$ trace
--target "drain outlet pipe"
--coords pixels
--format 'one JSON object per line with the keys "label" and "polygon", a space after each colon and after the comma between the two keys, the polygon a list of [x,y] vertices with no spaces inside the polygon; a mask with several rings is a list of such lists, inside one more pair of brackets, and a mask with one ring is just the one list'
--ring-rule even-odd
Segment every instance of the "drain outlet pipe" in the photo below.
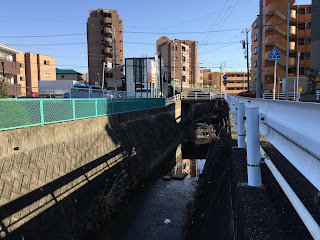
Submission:
{"label": "drain outlet pipe", "polygon": [[260,147],[260,153],[262,158],[264,158],[266,164],[273,175],[286,195],[289,200],[301,219],[311,235],[315,240],[320,240],[320,227],[309,212],[290,186],[278,170],[271,160],[267,155],[263,149],[264,148]]}

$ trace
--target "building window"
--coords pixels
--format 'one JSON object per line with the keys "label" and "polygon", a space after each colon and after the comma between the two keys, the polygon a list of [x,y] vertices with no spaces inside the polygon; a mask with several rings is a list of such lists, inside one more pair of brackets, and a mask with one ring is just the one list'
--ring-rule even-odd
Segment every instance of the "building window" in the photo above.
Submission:
{"label": "building window", "polygon": [[64,78],[64,75],[61,75],[61,78]]}
{"label": "building window", "polygon": [[183,71],[186,71],[186,67],[184,65],[183,67]]}
{"label": "building window", "polygon": [[173,50],[177,51],[177,45],[174,50],[174,47],[172,47],[172,51],[175,51]]}
{"label": "building window", "polygon": [[177,56],[173,56],[172,59],[173,61],[177,61]]}
{"label": "building window", "polygon": [[182,81],[185,82],[186,82],[186,76],[182,76]]}
{"label": "building window", "polygon": [[305,13],[306,15],[306,11],[305,7],[300,8],[298,10],[298,14],[304,15]]}
{"label": "building window", "polygon": [[311,22],[307,22],[305,28],[306,29],[311,29]]}
{"label": "building window", "polygon": [[298,25],[298,29],[301,30],[305,30],[306,28],[305,23],[301,23],[299,24]]}
{"label": "building window", "polygon": [[255,34],[254,37],[254,41],[257,41],[258,39],[257,34]]}
{"label": "building window", "polygon": [[257,54],[258,48],[256,46],[254,49],[254,54]]}
{"label": "building window", "polygon": [[24,81],[24,77],[20,77],[20,81]]}
{"label": "building window", "polygon": [[182,47],[182,51],[185,52],[186,49],[183,45]]}
{"label": "building window", "polygon": [[24,68],[24,64],[22,63],[20,63],[20,68]]}
{"label": "building window", "polygon": [[306,7],[306,14],[311,14],[311,7],[309,6],[310,7]]}
{"label": "building window", "polygon": [[177,67],[173,68],[175,67],[172,67],[172,71],[177,71]]}
{"label": "building window", "polygon": [[257,28],[258,27],[258,23],[257,19],[254,23],[254,28]]}
{"label": "building window", "polygon": [[50,65],[50,61],[48,61],[44,60],[44,65]]}
{"label": "building window", "polygon": [[46,73],[44,74],[46,78],[50,78],[51,76],[51,74],[50,73]]}
{"label": "building window", "polygon": [[113,73],[106,73],[106,78],[113,78]]}
{"label": "building window", "polygon": [[255,60],[254,63],[254,67],[257,67],[257,60]]}

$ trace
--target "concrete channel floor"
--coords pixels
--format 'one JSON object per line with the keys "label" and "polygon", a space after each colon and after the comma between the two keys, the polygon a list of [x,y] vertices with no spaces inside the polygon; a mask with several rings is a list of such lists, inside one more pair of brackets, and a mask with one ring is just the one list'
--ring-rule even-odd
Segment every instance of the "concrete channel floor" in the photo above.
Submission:
{"label": "concrete channel floor", "polygon": [[[287,198],[277,182],[265,164],[262,164],[262,178],[263,186],[260,188],[247,187],[246,149],[233,148],[233,171],[234,181],[236,188],[236,197],[238,217],[237,222],[237,230],[238,234],[237,239],[275,239],[306,240],[313,239],[307,229]],[[276,148],[271,145],[262,135],[259,142],[278,169],[319,224],[320,222],[320,207],[316,205],[313,200],[318,191],[309,183],[307,179],[303,176],[278,152]],[[237,144],[237,134],[233,132],[232,136],[235,147]]]}
{"label": "concrete channel floor", "polygon": [[[129,204],[127,208],[122,211],[112,222],[112,223],[103,230],[95,240],[105,240],[109,239],[126,240],[160,240],[164,239],[169,240],[179,240],[185,220],[185,208],[187,203],[193,199],[197,180],[196,178],[187,177],[182,181],[174,180],[168,181],[164,181],[161,179],[156,180],[141,188],[134,199]],[[164,224],[164,219],[170,219],[172,224]]]}

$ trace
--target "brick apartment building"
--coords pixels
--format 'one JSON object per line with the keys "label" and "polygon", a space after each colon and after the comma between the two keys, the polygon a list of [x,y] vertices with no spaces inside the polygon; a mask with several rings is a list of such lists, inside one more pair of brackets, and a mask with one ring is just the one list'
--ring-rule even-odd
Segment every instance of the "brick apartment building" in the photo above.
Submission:
{"label": "brick apartment building", "polygon": [[[281,56],[281,61],[278,61],[277,74],[279,80],[285,79],[286,75],[286,62],[287,40],[287,0],[263,0],[263,19],[262,62],[262,77],[261,81],[262,89],[266,89],[272,91],[274,78],[274,61],[268,61],[268,57],[273,48],[276,46]],[[293,5],[296,0],[292,0],[291,3],[289,39],[290,37],[289,50],[289,91],[293,91],[294,85],[297,75],[298,52],[301,51],[300,66],[300,70],[301,84],[306,84],[306,75],[310,65],[310,53],[311,31],[311,5]],[[258,18],[252,25],[252,43],[251,50],[252,54],[251,63],[252,68],[251,71],[253,80],[257,81],[257,68],[258,46]],[[280,91],[282,91],[282,84],[280,87]]]}
{"label": "brick apartment building", "polygon": [[312,0],[312,7],[311,20],[312,24],[311,29],[311,60],[310,64],[312,68],[320,72],[320,23],[320,0]]}
{"label": "brick apartment building", "polygon": [[171,40],[164,36],[157,40],[157,54],[163,59],[164,65],[168,66],[169,72],[171,76],[171,86],[173,86],[173,79],[175,74],[175,87],[176,91],[180,92],[181,80],[184,86],[194,85],[197,84],[198,75],[197,66],[198,68],[197,55],[197,41],[183,40]]}
{"label": "brick apartment building", "polygon": [[[1,73],[0,76],[3,75],[2,61],[4,63],[4,76],[9,85],[9,94],[13,96],[13,86],[22,87],[17,89],[20,91],[16,94],[23,96],[28,92],[38,92],[38,80],[56,80],[55,58],[50,57],[45,55],[32,53],[25,53],[19,50],[6,45],[0,43],[0,69]],[[26,91],[26,87],[30,88],[31,87],[35,89],[29,89]]]}
{"label": "brick apartment building", "polygon": [[[247,73],[245,72],[222,72],[221,77],[221,91],[224,92],[227,90],[227,94],[231,94],[235,95],[240,92],[248,90],[247,89],[248,84],[247,77]],[[214,89],[218,91],[220,90],[220,72],[209,72],[207,71],[203,73],[203,84],[209,86]],[[228,82],[226,88],[223,84],[222,81],[223,81],[222,76],[224,76],[225,75],[229,76],[228,77],[227,82]],[[249,76],[250,86],[251,84],[251,77]]]}
{"label": "brick apartment building", "polygon": [[[95,84],[102,85],[103,64],[106,64],[104,76],[105,82],[104,86],[108,88],[113,88],[115,84],[114,80],[115,68],[116,70],[117,88],[122,87],[121,79],[123,75],[123,34],[122,21],[119,17],[118,10],[105,9],[101,8],[97,10],[90,10],[90,16],[87,22],[87,34],[88,56],[89,80],[90,84],[94,85]],[[114,66],[114,59],[116,55],[116,69]],[[114,50],[114,41],[116,46]]]}

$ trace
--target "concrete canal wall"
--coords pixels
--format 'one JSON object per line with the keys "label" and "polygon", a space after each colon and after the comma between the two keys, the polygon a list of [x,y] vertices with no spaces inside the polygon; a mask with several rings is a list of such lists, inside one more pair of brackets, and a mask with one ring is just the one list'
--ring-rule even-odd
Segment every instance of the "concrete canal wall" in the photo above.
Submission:
{"label": "concrete canal wall", "polygon": [[5,131],[0,132],[0,227],[0,237],[6,239],[83,239],[93,232],[97,231],[101,224],[112,215],[121,199],[142,180],[147,176],[151,169],[164,159],[167,154],[175,148],[182,138],[182,126],[176,122],[181,122],[181,102],[162,108],[152,109],[87,119]]}

